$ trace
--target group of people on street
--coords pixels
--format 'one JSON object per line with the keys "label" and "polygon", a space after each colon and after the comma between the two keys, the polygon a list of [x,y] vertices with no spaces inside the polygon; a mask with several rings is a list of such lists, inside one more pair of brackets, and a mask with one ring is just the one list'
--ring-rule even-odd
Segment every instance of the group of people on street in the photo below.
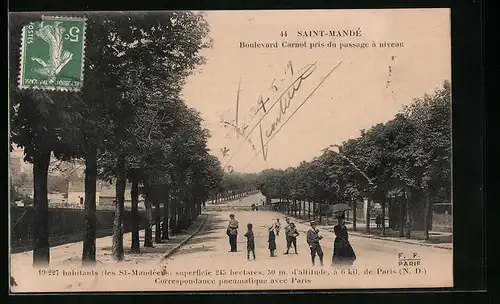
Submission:
{"label": "group of people on street", "polygon": [[[356,255],[352,247],[349,242],[347,228],[345,225],[345,216],[342,214],[337,216],[338,223],[334,228],[335,239],[333,246],[332,265],[351,265],[356,259]],[[314,266],[316,261],[318,255],[321,266],[323,266],[323,252],[320,242],[323,237],[320,233],[315,220],[310,223],[310,228],[307,232],[307,241],[310,251],[312,265]],[[295,254],[298,254],[297,247],[297,237],[300,235],[295,225],[290,218],[286,218],[286,225],[284,228],[286,243],[286,250],[285,255],[289,254],[291,248],[293,247]],[[237,252],[237,247],[238,222],[235,218],[234,214],[230,214],[230,220],[226,232],[229,238],[230,252]],[[275,252],[277,248],[276,243],[276,236],[280,235],[281,225],[279,219],[268,228],[268,247],[271,257],[276,257]],[[244,235],[247,239],[247,260],[252,256],[255,260],[255,245],[253,227],[252,223],[247,223],[247,231]]]}

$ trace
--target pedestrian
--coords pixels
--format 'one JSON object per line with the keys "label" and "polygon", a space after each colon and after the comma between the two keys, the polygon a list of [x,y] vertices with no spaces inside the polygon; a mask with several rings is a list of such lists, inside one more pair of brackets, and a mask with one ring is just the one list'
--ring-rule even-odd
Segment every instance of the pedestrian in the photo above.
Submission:
{"label": "pedestrian", "polygon": [[237,232],[238,226],[238,222],[235,218],[234,214],[230,214],[230,220],[226,232],[229,237],[230,251],[231,252],[237,252],[237,238],[238,230]]}
{"label": "pedestrian", "polygon": [[255,260],[255,249],[254,236],[252,228],[253,225],[250,223],[247,224],[247,229],[248,229],[244,236],[247,237],[247,259],[250,259],[250,251],[253,255],[253,259]]}
{"label": "pedestrian", "polygon": [[274,226],[270,226],[272,227],[269,227],[269,233],[268,240],[270,253],[270,257],[275,257],[274,253],[276,249],[276,244],[275,237]]}
{"label": "pedestrian", "polygon": [[278,220],[280,219],[276,219],[276,221],[274,225],[276,231],[276,235],[278,236],[280,231],[281,225],[280,221]]}
{"label": "pedestrian", "polygon": [[[289,248],[291,244],[290,241],[291,241],[289,237],[289,232],[291,220],[288,218],[285,219],[286,225],[284,228],[285,234],[286,245],[288,249]],[[286,254],[288,253],[283,253]]]}
{"label": "pedestrian", "polygon": [[381,214],[379,213],[377,213],[375,220],[377,229],[380,229],[381,227],[382,222],[381,218]]}
{"label": "pedestrian", "polygon": [[311,227],[308,231],[307,234],[307,244],[308,242],[310,248],[311,254],[312,265],[314,266],[315,264],[315,259],[316,255],[318,255],[320,260],[321,266],[323,266],[323,254],[321,246],[319,242],[323,238],[320,234],[319,236],[319,231],[316,227],[316,225],[315,221],[311,221]]}
{"label": "pedestrian", "polygon": [[289,253],[289,249],[293,246],[294,248],[295,254],[298,254],[297,250],[296,239],[299,234],[296,228],[294,223],[290,223],[287,233],[288,237],[287,248],[287,250],[285,254],[288,254]]}
{"label": "pedestrian", "polygon": [[349,242],[348,237],[347,229],[344,222],[345,218],[344,216],[339,216],[338,220],[338,224],[334,228],[334,233],[336,237],[334,241],[334,248],[332,258],[332,267],[334,264],[343,265],[352,265],[356,259],[356,255],[352,247]]}

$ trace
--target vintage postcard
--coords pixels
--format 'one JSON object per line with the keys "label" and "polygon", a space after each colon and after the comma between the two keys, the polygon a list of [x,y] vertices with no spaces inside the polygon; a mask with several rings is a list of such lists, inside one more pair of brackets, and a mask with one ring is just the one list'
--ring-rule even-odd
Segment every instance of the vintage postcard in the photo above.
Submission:
{"label": "vintage postcard", "polygon": [[10,289],[13,294],[57,292],[318,290],[453,287],[451,140],[451,53],[449,9],[374,9],[366,10],[184,11],[9,13],[10,137]]}

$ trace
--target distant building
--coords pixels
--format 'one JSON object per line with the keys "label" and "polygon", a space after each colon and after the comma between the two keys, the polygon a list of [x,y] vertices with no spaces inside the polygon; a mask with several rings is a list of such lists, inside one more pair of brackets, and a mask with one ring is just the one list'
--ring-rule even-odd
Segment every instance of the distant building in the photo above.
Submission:
{"label": "distant building", "polygon": [[[68,188],[67,201],[68,205],[72,207],[73,208],[82,208],[84,207],[84,203],[85,191],[84,182],[68,182]],[[96,188],[96,206],[99,206],[100,194],[100,185],[98,184]]]}
{"label": "distant building", "polygon": [[34,189],[33,185],[24,185],[22,186],[17,188],[17,192],[22,195],[27,196],[31,198],[34,198]]}
{"label": "distant building", "polygon": [[60,208],[69,207],[69,205],[67,202],[66,195],[62,193],[50,193],[49,192],[48,197],[49,208]]}
{"label": "distant building", "polygon": [[[103,209],[110,209],[115,208],[116,200],[116,189],[114,185],[107,184],[103,184],[101,188],[100,198],[100,202],[99,207]],[[125,200],[124,205],[125,209],[131,209],[131,193],[130,189],[125,188]],[[142,196],[139,196],[139,201],[141,201]]]}
{"label": "distant building", "polygon": [[[115,185],[103,182],[98,182],[96,186],[96,205],[97,209],[101,210],[106,209],[115,209],[116,190]],[[83,208],[85,199],[85,191],[84,182],[69,182],[68,185],[68,192],[66,205],[71,208]],[[125,209],[131,209],[131,194],[130,189],[125,189]],[[143,205],[144,199],[142,195],[139,195],[139,209],[144,208],[140,205]]]}
{"label": "distant building", "polygon": [[452,208],[452,204],[448,202],[435,202],[432,207],[432,230],[448,232],[452,232],[453,221]]}

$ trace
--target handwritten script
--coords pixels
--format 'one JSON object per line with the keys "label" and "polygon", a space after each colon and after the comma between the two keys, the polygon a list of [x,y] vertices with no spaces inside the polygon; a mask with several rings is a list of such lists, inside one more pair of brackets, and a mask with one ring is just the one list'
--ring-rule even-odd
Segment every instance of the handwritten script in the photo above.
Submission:
{"label": "handwritten script", "polygon": [[[296,92],[300,89],[302,82],[308,78],[317,68],[315,63],[307,65],[294,74],[292,62],[290,61],[287,66],[289,69],[292,76],[292,81],[272,103],[268,110],[270,110],[277,104],[279,104],[279,109],[278,114],[272,121],[271,126],[265,130],[265,138],[270,138],[277,130],[289,108]],[[265,162],[267,159],[267,147],[264,143],[264,138],[262,128],[262,124],[259,120],[259,131],[262,155]],[[263,98],[258,98],[261,105],[261,109],[267,114],[265,107],[271,100],[266,98],[266,102],[261,102]],[[279,88],[275,85],[273,79],[273,88],[279,93]]]}
{"label": "handwritten script", "polygon": [[[323,77],[320,82],[305,99],[296,106],[294,111],[289,113],[296,94],[300,90],[302,85],[317,69],[317,63],[308,64],[297,71],[294,70],[293,64],[290,60],[284,69],[284,73],[279,80],[273,79],[270,86],[271,93],[269,97],[261,95],[257,98],[257,102],[250,110],[250,116],[249,121],[239,124],[238,116],[240,97],[240,83],[238,86],[238,91],[236,105],[236,117],[232,122],[220,120],[224,127],[229,127],[235,132],[238,137],[243,137],[244,139],[231,155],[225,166],[226,167],[242,146],[246,142],[252,146],[252,150],[256,150],[251,137],[258,128],[258,135],[260,143],[260,150],[254,153],[256,157],[261,151],[263,160],[267,162],[268,148],[268,144],[278,133],[294,115],[332,73],[339,67],[342,62],[338,64]],[[257,118],[258,122],[251,122]],[[276,111],[272,111],[275,107]]]}

